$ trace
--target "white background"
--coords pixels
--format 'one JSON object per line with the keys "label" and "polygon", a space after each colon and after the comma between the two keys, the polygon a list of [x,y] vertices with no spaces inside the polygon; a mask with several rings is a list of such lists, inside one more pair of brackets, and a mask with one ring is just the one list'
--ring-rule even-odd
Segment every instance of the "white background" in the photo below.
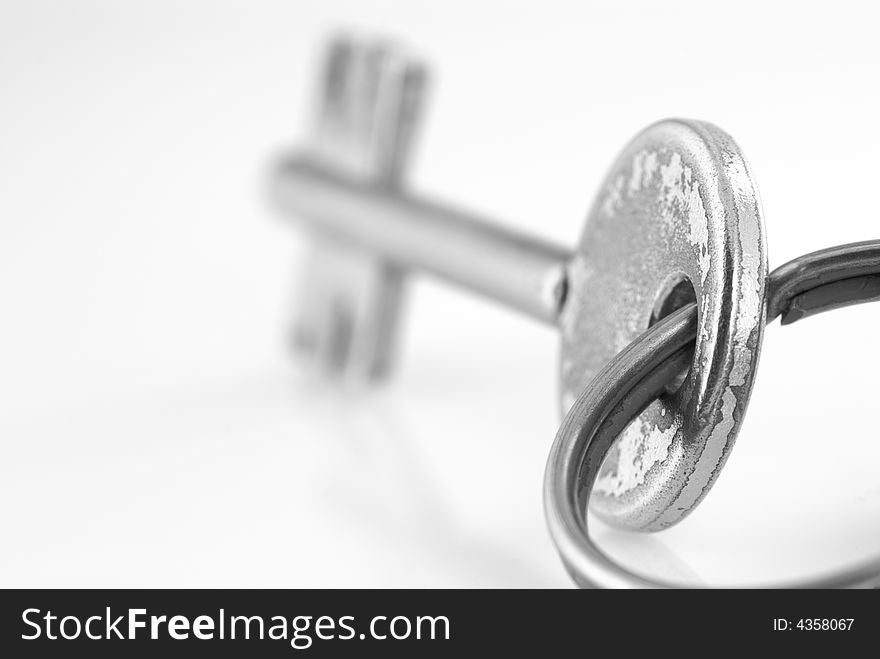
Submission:
{"label": "white background", "polygon": [[[771,267],[813,249],[880,236],[880,154],[877,16],[870,3],[668,2],[171,2],[28,2],[0,3],[0,586],[569,586],[544,527],[540,491],[545,459],[557,427],[557,336],[541,326],[430,281],[414,283],[399,371],[388,386],[373,392],[342,391],[307,380],[287,351],[284,341],[304,238],[265,202],[267,166],[283,149],[306,137],[321,39],[340,26],[389,35],[416,47],[435,67],[430,107],[412,175],[413,186],[572,246],[604,170],[627,139],[649,122],[672,115],[710,119],[734,135],[749,158],[763,195]],[[880,551],[879,305],[844,309],[788,328],[768,327],[757,385],[739,441],[716,487],[696,512],[675,529],[648,537],[595,528],[602,545],[621,560],[652,574],[710,583],[744,583],[821,573]]]}

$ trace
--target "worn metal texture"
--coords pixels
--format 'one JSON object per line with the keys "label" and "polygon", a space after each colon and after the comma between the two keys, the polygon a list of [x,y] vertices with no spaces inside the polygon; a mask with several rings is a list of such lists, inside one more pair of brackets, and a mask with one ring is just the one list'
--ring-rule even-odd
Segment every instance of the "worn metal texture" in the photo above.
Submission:
{"label": "worn metal texture", "polygon": [[[695,585],[668,582],[633,572],[612,560],[590,539],[586,506],[607,455],[619,435],[635,416],[650,405],[688,362],[698,333],[696,305],[690,304],[660,321],[623,349],[582,392],[564,419],[550,452],[544,480],[544,499],[548,528],[565,566],[577,584],[584,587],[691,587]],[[800,309],[788,322],[843,306],[880,300],[880,291],[876,283],[880,275],[880,240],[829,248],[800,257],[774,270],[769,277],[767,324],[780,315],[783,325],[792,309]],[[880,556],[858,565],[805,582],[781,584],[777,587],[831,588],[880,586]]]}
{"label": "worn metal texture", "polygon": [[626,428],[609,452],[592,492],[591,509],[609,525],[652,532],[671,526],[688,514],[708,492],[734,443],[749,397],[762,339],[767,258],[759,198],[752,176],[739,148],[727,134],[709,123],[670,119],[650,126],[633,139],[614,163],[594,203],[579,246],[569,268],[569,293],[562,313],[561,400],[564,415],[601,369],[655,320],[695,299],[698,307],[698,335],[690,373],[678,391],[661,396]]}

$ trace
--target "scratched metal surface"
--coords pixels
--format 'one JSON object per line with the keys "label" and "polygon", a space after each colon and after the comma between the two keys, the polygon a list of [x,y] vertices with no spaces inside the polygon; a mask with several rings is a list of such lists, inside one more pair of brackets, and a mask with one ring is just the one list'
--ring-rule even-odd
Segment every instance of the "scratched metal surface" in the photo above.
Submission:
{"label": "scratched metal surface", "polygon": [[618,527],[651,531],[667,528],[684,518],[708,492],[732,448],[750,395],[763,334],[764,296],[767,262],[762,215],[756,187],[740,150],[728,135],[710,123],[672,120],[654,124],[634,138],[615,161],[594,203],[570,272],[570,295],[562,315],[561,402],[565,413],[585,386],[607,362],[650,324],[653,310],[685,276],[693,286],[699,309],[699,331],[691,372],[678,391],[661,397],[628,427],[607,456],[593,492],[590,509],[606,522]]}

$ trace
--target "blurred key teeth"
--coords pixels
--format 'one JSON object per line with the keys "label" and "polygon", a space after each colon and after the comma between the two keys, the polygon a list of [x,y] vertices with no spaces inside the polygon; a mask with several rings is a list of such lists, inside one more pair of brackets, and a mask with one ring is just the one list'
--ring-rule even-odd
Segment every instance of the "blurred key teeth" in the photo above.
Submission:
{"label": "blurred key teeth", "polygon": [[[315,146],[317,158],[326,165],[381,186],[397,186],[404,168],[427,74],[424,66],[398,46],[383,40],[366,40],[339,33],[330,43],[324,54]],[[311,359],[315,367],[326,375],[348,380],[373,380],[385,376],[390,370],[396,326],[399,322],[403,272],[392,265],[332,241],[320,239],[315,246],[301,293],[300,316],[295,322],[292,340],[299,353]]]}

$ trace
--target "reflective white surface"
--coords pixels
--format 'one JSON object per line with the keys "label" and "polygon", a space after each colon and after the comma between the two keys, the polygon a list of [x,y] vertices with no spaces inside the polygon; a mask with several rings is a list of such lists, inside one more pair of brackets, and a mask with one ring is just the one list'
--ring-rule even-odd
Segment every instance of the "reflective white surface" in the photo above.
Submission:
{"label": "reflective white surface", "polygon": [[[731,132],[751,161],[764,202],[771,267],[818,247],[878,237],[880,218],[873,191],[880,174],[879,93],[872,81],[880,52],[871,5],[835,8],[737,3],[737,13],[702,3],[542,3],[529,10],[510,3],[443,3],[428,11],[414,3],[53,3],[32,1],[0,4],[0,506],[0,586],[569,586],[543,525],[541,494],[544,461],[557,426],[557,337],[548,329],[425,280],[414,284],[398,376],[378,392],[343,391],[308,379],[289,358],[283,341],[303,238],[265,206],[263,183],[271,157],[304,135],[313,87],[313,56],[327,31],[341,24],[379,30],[417,46],[435,66],[436,80],[413,179],[418,187],[573,246],[596,187],[622,144],[645,123],[670,114],[707,118]],[[880,550],[880,430],[877,419],[880,305],[837,311],[788,328],[769,326],[749,414],[727,468],[694,515],[669,531],[647,537],[594,527],[603,546],[626,564],[657,575],[728,584],[798,577],[849,564]]]}

